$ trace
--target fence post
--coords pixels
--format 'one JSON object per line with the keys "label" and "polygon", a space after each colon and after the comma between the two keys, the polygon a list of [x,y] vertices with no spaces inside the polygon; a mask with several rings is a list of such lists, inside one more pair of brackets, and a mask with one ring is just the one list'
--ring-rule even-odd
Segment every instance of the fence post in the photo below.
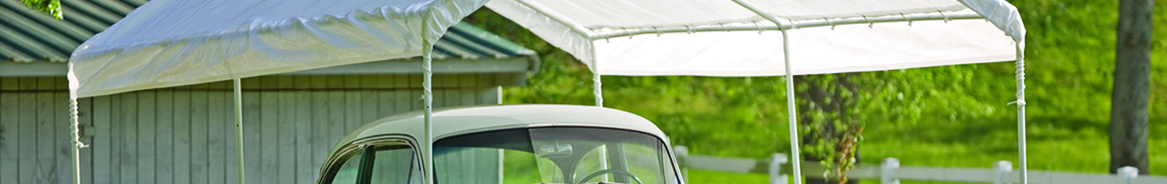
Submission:
{"label": "fence post", "polygon": [[1006,184],[1006,174],[1012,171],[1012,163],[1008,161],[999,161],[995,163],[993,167],[996,172],[996,178],[994,184]]}
{"label": "fence post", "polygon": [[689,173],[688,175],[688,170],[686,166],[685,160],[688,156],[689,155],[689,151],[687,147],[683,146],[675,146],[674,149],[675,154],[676,154],[678,166],[681,170],[682,174],[682,178],[684,181],[684,183],[688,183]]}
{"label": "fence post", "polygon": [[770,184],[787,184],[788,178],[786,175],[782,174],[780,169],[782,165],[788,162],[787,154],[778,153],[774,153],[771,158],[769,168]]}
{"label": "fence post", "polygon": [[895,170],[901,166],[897,158],[886,158],[881,165],[881,169],[880,178],[882,184],[898,184],[899,180],[895,178]]}
{"label": "fence post", "polygon": [[1122,179],[1124,184],[1133,184],[1133,180],[1138,177],[1138,168],[1130,166],[1126,166],[1118,169],[1118,174]]}

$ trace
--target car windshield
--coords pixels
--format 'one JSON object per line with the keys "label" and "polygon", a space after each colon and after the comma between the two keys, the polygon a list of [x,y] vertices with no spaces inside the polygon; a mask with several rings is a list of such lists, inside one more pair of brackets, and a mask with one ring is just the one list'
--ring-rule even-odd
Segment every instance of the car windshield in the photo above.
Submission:
{"label": "car windshield", "polygon": [[468,134],[441,139],[434,143],[434,166],[436,183],[494,183],[517,184],[546,183],[565,183],[569,184],[590,183],[674,184],[679,182],[672,161],[661,140],[647,134],[631,131],[597,128],[571,127],[548,127],[546,128],[514,129]]}

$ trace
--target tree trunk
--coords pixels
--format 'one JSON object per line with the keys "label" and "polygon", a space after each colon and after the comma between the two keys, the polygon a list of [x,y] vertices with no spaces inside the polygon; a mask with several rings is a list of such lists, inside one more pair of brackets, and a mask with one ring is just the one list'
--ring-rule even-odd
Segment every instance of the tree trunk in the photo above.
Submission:
{"label": "tree trunk", "polygon": [[[805,184],[838,184],[838,181],[837,181],[833,179],[829,179],[813,177],[808,177],[806,178],[805,179]],[[848,184],[859,184],[859,180],[857,179],[850,179],[845,183]]]}
{"label": "tree trunk", "polygon": [[1148,154],[1147,150],[1148,116],[1148,102],[1152,24],[1153,0],[1121,0],[1119,18],[1117,26],[1116,61],[1114,76],[1114,80],[1109,138],[1111,160],[1110,165],[1110,172],[1115,174],[1118,168],[1126,166],[1133,166],[1138,168],[1140,174],[1148,174]]}
{"label": "tree trunk", "polygon": [[[805,184],[837,184],[839,183],[836,179],[832,178],[831,179],[823,178],[816,176],[810,176],[805,178]],[[845,183],[848,184],[859,184],[861,180],[857,179],[847,179],[849,180]],[[857,160],[856,166],[858,166],[859,165],[858,160],[862,160],[860,159],[860,155],[857,151],[855,154],[855,160]],[[809,160],[806,162],[815,163],[816,163],[820,160]],[[830,175],[829,177],[834,177],[834,175]]]}

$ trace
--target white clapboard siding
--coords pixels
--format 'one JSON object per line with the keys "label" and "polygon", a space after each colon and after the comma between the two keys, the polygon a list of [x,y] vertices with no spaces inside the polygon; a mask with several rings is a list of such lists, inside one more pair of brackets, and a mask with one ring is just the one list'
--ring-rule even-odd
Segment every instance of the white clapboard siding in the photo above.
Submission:
{"label": "white clapboard siding", "polygon": [[[55,156],[55,165],[69,165],[73,163],[72,150],[72,135],[68,133],[63,133],[54,132],[57,141],[53,142]],[[68,100],[55,102],[53,112],[55,117],[55,121],[50,121],[53,126],[53,131],[68,130],[71,128],[70,117],[70,104]],[[53,181],[62,182],[67,182],[72,181],[73,170],[69,167],[55,167],[56,179]],[[68,94],[58,93],[53,93],[53,99],[68,99]],[[86,121],[79,115],[78,123],[81,125]],[[78,161],[84,161],[85,156],[77,156]],[[79,99],[78,104],[79,109],[82,105]],[[67,81],[61,80],[60,83],[67,83]],[[77,113],[81,113],[80,108]]]}
{"label": "white clapboard siding", "polygon": [[117,107],[121,107],[121,99],[122,95],[109,95],[109,105],[94,104],[97,106],[107,106],[110,111],[110,118],[108,122],[109,123],[110,131],[106,134],[96,134],[95,137],[104,137],[100,135],[106,135],[110,145],[106,147],[110,149],[110,161],[108,166],[100,165],[93,165],[94,170],[101,169],[105,169],[110,179],[110,183],[125,183],[121,179],[120,171],[121,155],[121,150],[126,149],[121,142],[126,137],[119,131],[124,129],[123,123],[119,123],[123,114],[120,108],[114,108]]}
{"label": "white clapboard siding", "polygon": [[[315,176],[319,169],[312,168],[321,168],[330,148],[326,145],[327,137],[330,137],[329,128],[328,100],[327,92],[319,91],[309,91],[302,94],[309,97],[308,100],[311,105],[308,107],[310,112],[307,113],[311,120],[308,126],[310,135],[308,140],[311,154],[309,159],[312,164],[309,169]],[[309,83],[311,88],[321,88],[325,86],[326,78],[312,78]],[[318,96],[322,98],[310,98],[313,96]]]}
{"label": "white clapboard siding", "polygon": [[[38,182],[36,173],[39,166],[35,158],[39,153],[37,150],[37,120],[36,95],[35,91],[27,93],[16,93],[19,109],[19,118],[16,133],[17,133],[19,148],[19,152],[17,157],[21,158],[19,161],[19,175],[21,183],[33,183]],[[21,90],[35,90],[35,79],[27,78],[21,78],[20,83],[17,84]]]}
{"label": "white clapboard siding", "polygon": [[[261,101],[259,92],[248,92],[242,94],[243,106],[243,113],[244,119],[243,123],[244,129],[244,163],[245,183],[260,183],[261,175],[261,141],[261,130],[263,127],[260,121],[261,116]],[[242,80],[244,89],[253,88],[259,88],[259,79]]]}
{"label": "white clapboard siding", "polygon": [[311,140],[316,134],[312,134],[312,123],[311,110],[312,100],[310,92],[306,91],[297,91],[293,93],[293,98],[296,103],[294,107],[295,137],[295,152],[296,174],[297,183],[314,183],[319,167],[313,162],[314,145],[316,142]]}
{"label": "white clapboard siding", "polygon": [[209,150],[214,149],[223,149],[222,147],[216,148],[212,148],[208,147],[208,126],[212,123],[209,117],[209,105],[208,92],[205,88],[206,84],[194,86],[191,91],[191,107],[193,107],[191,113],[191,127],[190,132],[191,138],[191,175],[190,183],[208,183],[208,171],[209,162],[208,158]]}
{"label": "white clapboard siding", "polygon": [[[79,120],[83,128],[81,140],[92,146],[82,150],[82,184],[133,183],[238,183],[232,86],[228,81],[207,84],[148,90],[79,99]],[[366,123],[395,114],[423,109],[420,75],[367,75],[363,76],[271,76],[244,79],[243,105],[245,125],[244,137],[246,182],[251,183],[315,183],[321,164],[340,139],[354,129]],[[71,183],[71,164],[67,83],[63,77],[0,77],[0,158],[0,183]],[[435,108],[456,106],[499,103],[498,86],[513,84],[509,78],[523,75],[460,74],[434,76]]]}
{"label": "white clapboard siding", "polygon": [[[349,132],[346,131],[345,124],[344,92],[340,91],[329,91],[324,94],[322,94],[324,98],[328,103],[328,110],[329,118],[327,122],[321,123],[328,126],[327,131],[329,135],[326,142],[333,143],[324,145],[320,147],[326,147],[330,150],[324,152],[325,155],[329,154],[333,146]],[[333,79],[330,79],[331,82]]]}
{"label": "white clapboard siding", "polygon": [[[260,115],[259,127],[260,131],[260,143],[255,151],[260,153],[261,157],[250,158],[260,160],[259,172],[252,175],[260,178],[260,183],[278,183],[279,175],[278,176],[279,146],[278,138],[279,134],[278,119],[279,116],[278,111],[280,106],[277,91],[262,91],[260,94],[260,110],[255,112]],[[260,78],[262,88],[275,88],[275,82],[274,78]]]}
{"label": "white clapboard siding", "polygon": [[191,180],[191,138],[190,134],[191,124],[191,113],[193,108],[191,104],[191,93],[190,89],[182,88],[184,89],[173,89],[174,97],[172,106],[174,110],[171,114],[173,115],[171,120],[173,124],[173,155],[174,171],[173,176],[175,184],[189,184]]}
{"label": "white clapboard siding", "polygon": [[235,139],[225,139],[227,134],[233,135],[234,131],[226,127],[227,123],[233,122],[233,119],[225,118],[232,113],[228,112],[231,108],[227,106],[229,99],[226,92],[217,87],[222,86],[222,83],[215,83],[219,86],[208,86],[207,97],[206,97],[208,106],[207,111],[207,127],[205,135],[207,138],[207,159],[206,164],[207,178],[206,183],[226,183],[226,162],[236,163],[234,159],[227,159],[225,150],[234,150],[235,146],[228,146],[226,143]]}
{"label": "white clapboard siding", "polygon": [[[156,182],[163,183],[172,183],[176,180],[174,178],[175,168],[175,159],[173,159],[176,154],[174,144],[175,135],[173,134],[174,128],[174,121],[155,121],[156,146],[157,154],[161,159],[156,159],[155,172],[155,176]],[[159,90],[156,95],[156,101],[157,105],[155,111],[157,120],[174,120],[174,108],[175,92],[172,90]]]}
{"label": "white clapboard siding", "polygon": [[[330,149],[348,133],[345,124],[346,119],[345,116],[345,92],[338,90],[331,91],[322,91],[326,94],[320,94],[328,104],[327,109],[329,117],[326,123],[321,123],[328,126],[329,135],[325,142],[330,142],[334,145],[326,145],[322,146]],[[326,78],[326,88],[343,88],[343,78],[339,76],[331,76]],[[323,152],[328,155],[331,150]]]}
{"label": "white clapboard siding", "polygon": [[92,146],[87,150],[92,150],[93,161],[88,168],[93,172],[92,183],[116,183],[111,176],[111,169],[108,167],[112,165],[111,151],[112,152],[111,136],[93,136],[96,135],[110,135],[111,127],[111,116],[110,112],[111,96],[102,96],[92,98],[92,113],[94,134],[90,134],[94,141],[86,142]]}
{"label": "white clapboard siding", "polygon": [[[15,93],[6,93],[0,92],[0,183],[20,183],[20,176],[19,172],[21,169],[19,161],[20,149],[20,138],[16,132],[18,132],[19,112],[20,107],[18,101],[19,96]],[[0,78],[0,91],[17,91],[17,82],[16,78]]]}
{"label": "white clapboard siding", "polygon": [[138,93],[138,105],[137,109],[138,121],[137,120],[138,132],[138,159],[138,183],[157,183],[155,169],[157,148],[155,143],[156,139],[155,134],[156,120],[156,90],[145,90]]}
{"label": "white clapboard siding", "polygon": [[[55,101],[53,92],[49,91],[36,92],[36,104],[35,104],[37,119],[36,123],[37,127],[36,131],[37,135],[36,144],[37,149],[36,162],[38,166],[51,165],[56,165],[56,157],[60,154],[55,150],[58,148],[57,141],[59,136],[54,135],[59,131],[56,128],[56,110],[55,105],[62,101]],[[58,171],[55,167],[38,167],[34,169],[37,178],[36,183],[56,183]],[[55,85],[55,81],[50,78],[38,78],[38,87],[42,89],[51,88]]]}
{"label": "white clapboard siding", "polygon": [[[88,144],[92,144],[95,140],[93,136],[95,131],[94,126],[94,117],[93,98],[88,98],[84,99],[79,99],[79,109],[81,125],[84,130],[81,134],[82,136],[81,141]],[[82,149],[80,153],[81,159],[81,167],[88,168],[93,166],[95,154],[95,149]],[[92,184],[94,181],[95,174],[93,169],[81,171],[81,178],[88,178],[88,180],[82,180],[81,184]],[[68,98],[67,94],[64,94],[63,98]],[[66,168],[71,170],[71,168],[65,167]],[[67,147],[72,145],[66,145]]]}
{"label": "white clapboard siding", "polygon": [[[121,176],[122,183],[139,183],[140,179],[138,175],[138,158],[140,151],[137,142],[139,138],[137,135],[138,109],[138,93],[125,93],[121,95],[121,106],[113,108],[121,109],[121,120],[116,124],[121,124],[119,132],[123,136],[119,141],[121,142],[120,157],[120,166],[119,173]],[[185,124],[187,123],[176,122],[175,125]],[[181,110],[176,110],[176,112],[186,112]]]}

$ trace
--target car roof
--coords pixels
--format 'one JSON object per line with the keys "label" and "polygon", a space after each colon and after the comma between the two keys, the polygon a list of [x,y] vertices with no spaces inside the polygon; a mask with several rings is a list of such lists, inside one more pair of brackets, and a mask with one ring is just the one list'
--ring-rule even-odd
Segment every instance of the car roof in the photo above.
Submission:
{"label": "car roof", "polygon": [[[641,132],[655,136],[663,141],[668,142],[667,138],[662,131],[651,122],[644,118],[634,114],[619,110],[601,107],[572,105],[492,105],[435,109],[432,116],[434,140],[439,140],[443,138],[467,133],[518,128],[560,126],[591,127],[621,129]],[[343,138],[333,151],[342,147],[353,141],[373,136],[388,135],[405,135],[420,141],[424,134],[424,111],[414,111],[384,118],[367,124],[355,130]]]}

